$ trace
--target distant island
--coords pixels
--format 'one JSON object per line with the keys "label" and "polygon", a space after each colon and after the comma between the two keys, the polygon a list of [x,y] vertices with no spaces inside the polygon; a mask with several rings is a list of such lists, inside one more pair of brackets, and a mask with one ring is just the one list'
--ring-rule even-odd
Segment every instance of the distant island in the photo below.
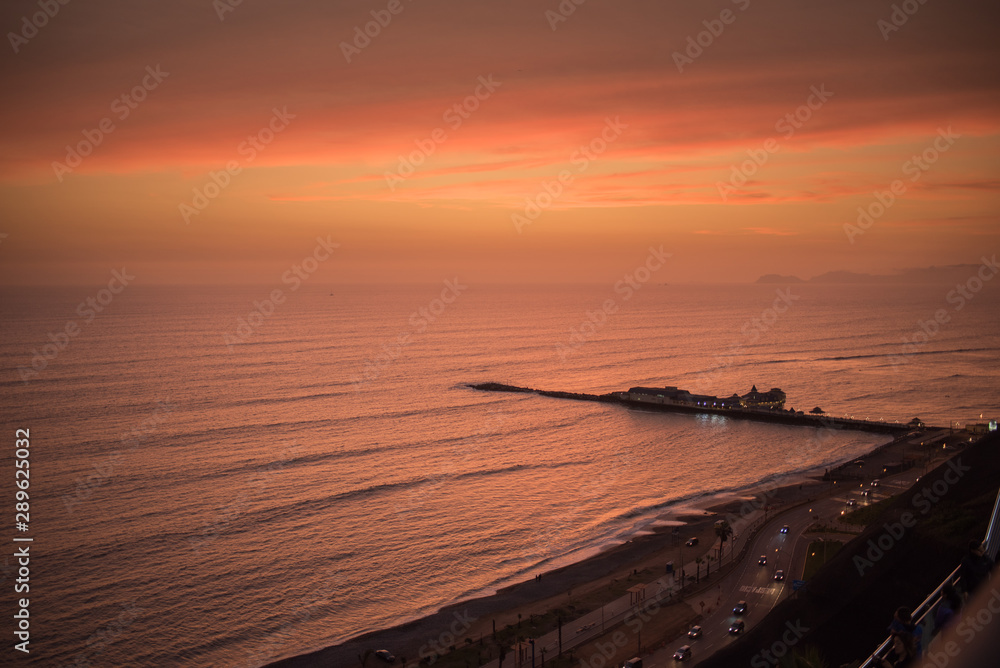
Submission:
{"label": "distant island", "polygon": [[913,268],[904,269],[892,274],[873,274],[844,271],[831,271],[805,280],[793,275],[766,274],[757,279],[756,284],[779,284],[783,285],[807,283],[812,284],[914,284],[964,282],[978,269],[980,265],[963,264],[939,267]]}

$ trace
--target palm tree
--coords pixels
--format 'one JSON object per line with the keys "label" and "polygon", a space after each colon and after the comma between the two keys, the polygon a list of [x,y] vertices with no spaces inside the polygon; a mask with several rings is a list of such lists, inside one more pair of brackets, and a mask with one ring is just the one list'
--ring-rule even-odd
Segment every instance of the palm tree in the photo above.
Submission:
{"label": "palm tree", "polygon": [[719,560],[721,565],[722,559],[722,553],[724,544],[733,534],[733,529],[726,520],[721,520],[715,524],[715,532],[720,541],[719,548]]}
{"label": "palm tree", "polygon": [[700,557],[695,558],[696,568],[696,584],[700,582],[700,564],[704,560]]}

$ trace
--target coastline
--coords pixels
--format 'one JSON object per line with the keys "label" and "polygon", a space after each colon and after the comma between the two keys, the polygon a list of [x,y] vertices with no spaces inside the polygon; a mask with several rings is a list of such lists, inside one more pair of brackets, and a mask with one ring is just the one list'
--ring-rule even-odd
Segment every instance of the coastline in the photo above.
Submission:
{"label": "coastline", "polygon": [[[853,457],[831,465],[779,476],[777,480],[764,479],[740,491],[712,493],[693,501],[682,501],[653,518],[648,527],[624,542],[608,546],[585,558],[541,572],[542,576],[503,586],[495,592],[445,605],[434,613],[387,628],[370,631],[339,644],[269,663],[268,667],[293,668],[321,665],[351,665],[364,651],[386,648],[412,665],[432,647],[461,643],[467,638],[475,642],[488,641],[494,627],[499,631],[506,626],[581,599],[595,600],[623,583],[647,581],[664,574],[666,562],[684,563],[709,552],[717,540],[713,526],[716,519],[746,512],[748,501],[757,499],[778,510],[824,493],[835,485],[834,479],[846,481],[860,474],[870,477],[889,462],[901,459],[910,442],[904,438],[880,444],[866,454],[864,471],[855,467]],[[700,539],[697,547],[684,547],[684,541],[695,536]],[[455,638],[454,643],[439,643],[441,637]],[[572,617],[580,617],[586,610],[576,609]]]}

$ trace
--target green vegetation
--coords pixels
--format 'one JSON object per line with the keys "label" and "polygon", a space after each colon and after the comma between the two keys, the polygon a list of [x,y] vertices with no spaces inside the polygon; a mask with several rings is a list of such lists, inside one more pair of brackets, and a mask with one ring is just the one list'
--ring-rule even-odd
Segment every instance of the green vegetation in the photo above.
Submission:
{"label": "green vegetation", "polygon": [[719,520],[715,526],[715,532],[720,541],[718,559],[721,566],[722,561],[722,555],[725,543],[734,533],[732,528],[726,520]]}
{"label": "green vegetation", "polygon": [[840,541],[824,540],[818,540],[810,543],[807,552],[803,579],[808,580],[821,568],[823,564],[843,547],[844,543]]}
{"label": "green vegetation", "polygon": [[810,646],[800,650],[796,649],[782,660],[780,664],[781,668],[829,668],[829,664],[820,652],[818,648]]}
{"label": "green vegetation", "polygon": [[895,497],[893,496],[870,504],[866,506],[862,506],[850,512],[844,514],[841,519],[846,523],[866,526],[870,524],[894,501]]}
{"label": "green vegetation", "polygon": [[921,528],[930,536],[952,544],[964,545],[969,536],[979,536],[985,534],[987,524],[997,495],[992,490],[960,505],[943,500],[924,521]]}
{"label": "green vegetation", "polygon": [[849,539],[857,535],[857,532],[850,532],[843,529],[817,522],[811,525],[806,529],[804,533],[838,534],[843,535]]}

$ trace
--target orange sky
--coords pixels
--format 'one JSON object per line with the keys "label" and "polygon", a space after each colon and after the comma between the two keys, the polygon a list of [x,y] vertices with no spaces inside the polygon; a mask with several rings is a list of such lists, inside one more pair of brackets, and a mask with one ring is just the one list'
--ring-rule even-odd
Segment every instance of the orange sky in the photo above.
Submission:
{"label": "orange sky", "polygon": [[[390,0],[362,3],[245,0],[220,19],[212,2],[133,3],[122,0],[66,4],[34,34],[22,18],[39,12],[36,2],[5,2],[0,18],[9,42],[1,62],[5,99],[0,111],[4,147],[0,157],[0,283],[98,283],[114,267],[125,266],[144,283],[267,283],[311,250],[319,233],[340,243],[340,255],[322,274],[322,282],[436,282],[455,273],[474,281],[605,281],[636,266],[652,243],[673,253],[663,281],[748,281],[771,272],[810,276],[836,268],[881,273],[894,268],[972,262],[999,247],[1000,126],[995,2],[929,0],[889,33],[893,3],[862,0],[820,4],[795,0],[629,1],[587,0],[551,29],[558,1],[460,2],[402,0],[389,15]],[[905,189],[871,227],[850,239],[844,227],[898,178]],[[348,63],[342,45],[372,18],[372,9],[392,18]],[[235,172],[200,211],[195,196],[229,163]],[[767,158],[739,185],[729,179],[749,153]],[[948,129],[957,138],[927,154],[936,159],[922,167],[911,161]],[[69,171],[66,146],[101,141]],[[421,162],[406,179],[386,179],[410,153]],[[557,196],[526,225],[526,199],[548,203],[545,185]],[[706,45],[678,70],[678,57],[698,35]],[[142,102],[119,99],[145,80]],[[590,158],[579,149],[594,142]]]}

